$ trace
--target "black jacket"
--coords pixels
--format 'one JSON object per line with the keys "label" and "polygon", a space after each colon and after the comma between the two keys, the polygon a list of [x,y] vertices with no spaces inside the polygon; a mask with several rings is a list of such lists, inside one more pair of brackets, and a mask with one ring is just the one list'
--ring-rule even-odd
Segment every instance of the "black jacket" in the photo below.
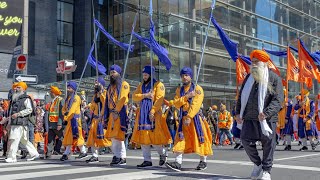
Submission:
{"label": "black jacket", "polygon": [[[267,116],[266,120],[270,122],[277,122],[278,120],[278,113],[282,108],[282,102],[284,101],[284,97],[282,81],[280,77],[276,74],[270,70],[269,71],[269,80],[268,84],[272,86],[273,92],[270,92],[269,89],[268,89],[264,104],[264,108],[263,113]],[[257,90],[258,84],[255,83],[253,86],[248,99],[247,105],[243,114],[243,119],[246,120],[258,120],[258,95]],[[237,102],[236,109],[236,115],[240,114],[241,104],[241,96],[243,88],[250,74],[248,74],[245,79],[240,90],[239,95]]]}

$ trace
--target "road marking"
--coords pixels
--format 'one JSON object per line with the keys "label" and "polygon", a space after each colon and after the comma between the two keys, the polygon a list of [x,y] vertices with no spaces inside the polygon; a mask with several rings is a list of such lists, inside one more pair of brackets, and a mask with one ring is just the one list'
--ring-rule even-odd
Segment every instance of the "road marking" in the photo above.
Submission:
{"label": "road marking", "polygon": [[311,154],[299,156],[297,156],[282,158],[274,159],[274,161],[279,161],[291,159],[295,159],[307,157],[314,156],[320,156],[320,153],[314,153],[316,154]]}
{"label": "road marking", "polygon": [[96,167],[92,167],[84,166],[86,167],[81,167],[73,169],[59,170],[55,170],[53,169],[49,171],[35,172],[20,174],[2,175],[1,174],[1,179],[11,180],[12,179],[21,179],[34,178],[38,178],[40,177],[44,179],[46,179],[42,177],[47,177],[59,175],[65,175],[72,174],[85,173],[103,171],[105,171],[118,170],[122,168],[108,168]]}
{"label": "road marking", "polygon": [[17,171],[28,170],[37,169],[35,170],[41,169],[50,168],[65,167],[69,167],[73,165],[67,164],[56,164],[58,163],[52,164],[41,164],[33,166],[28,166],[28,163],[25,163],[26,166],[16,167],[6,167],[0,168],[0,172]]}

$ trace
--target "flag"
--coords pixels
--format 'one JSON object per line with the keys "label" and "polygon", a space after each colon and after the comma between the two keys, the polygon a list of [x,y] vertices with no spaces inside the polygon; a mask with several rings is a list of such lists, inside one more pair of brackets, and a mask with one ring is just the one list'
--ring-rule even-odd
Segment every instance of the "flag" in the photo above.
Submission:
{"label": "flag", "polygon": [[[280,57],[286,57],[287,55],[287,50],[277,51],[275,51],[264,49],[267,53]],[[298,53],[298,50],[295,48],[291,46],[289,46],[290,49]]]}
{"label": "flag", "polygon": [[170,69],[172,65],[170,58],[168,57],[168,53],[167,49],[166,49],[159,44],[157,42],[154,37],[154,24],[151,18],[150,19],[150,29],[149,34],[150,32],[150,38],[146,38],[134,32],[133,33],[133,34],[138,40],[142,42],[158,56],[160,62],[165,66],[167,70],[171,70]]}
{"label": "flag", "polygon": [[287,55],[288,53],[287,60],[287,80],[298,82],[299,82],[299,63],[298,61],[291,52],[289,46],[287,49]]}
{"label": "flag", "polygon": [[211,17],[211,21],[215,27],[216,28],[221,40],[229,54],[232,60],[233,60],[235,63],[238,58],[237,43],[233,42],[227,35],[219,25],[216,21],[212,15]]}
{"label": "flag", "polygon": [[237,85],[241,85],[246,76],[250,73],[250,69],[249,65],[244,62],[241,58],[240,56],[236,61],[236,73],[237,81]]}
{"label": "flag", "polygon": [[304,44],[302,40],[300,39],[299,38],[298,45],[299,62],[300,76],[300,80],[302,80],[305,78],[310,78],[318,80],[319,83],[320,81],[320,73],[311,55],[307,49],[306,49]]}
{"label": "flag", "polygon": [[279,69],[276,67],[271,59],[269,59],[269,61],[267,63],[269,69],[270,69],[280,77],[281,77],[281,75]]}
{"label": "flag", "polygon": [[[92,54],[94,49],[94,43],[93,43],[90,50],[89,54],[87,58],[88,63],[92,66],[92,68],[96,69],[96,62],[98,62],[98,70],[101,74],[106,75],[106,71],[107,71],[103,64],[99,61],[96,61],[96,60]],[[96,33],[95,40],[97,39],[99,32],[99,30],[97,30]]]}
{"label": "flag", "polygon": [[[110,40],[115,44],[125,50],[128,50],[129,44],[124,43],[120,42],[117,40],[111,35],[107,32],[100,22],[96,19],[95,18],[94,22],[102,33]],[[134,45],[131,45],[130,48],[130,52],[133,52]]]}

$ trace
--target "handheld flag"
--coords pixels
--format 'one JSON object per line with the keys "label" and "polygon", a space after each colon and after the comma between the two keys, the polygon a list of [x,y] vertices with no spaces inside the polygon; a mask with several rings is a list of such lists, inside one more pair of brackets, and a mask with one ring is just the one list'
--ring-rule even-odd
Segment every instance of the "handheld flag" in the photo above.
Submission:
{"label": "handheld flag", "polygon": [[[96,60],[92,54],[93,51],[95,46],[94,47],[94,43],[93,43],[90,50],[89,54],[87,58],[87,62],[93,67],[91,68],[96,68],[96,62],[98,62],[98,70],[101,74],[106,75],[106,71],[107,71],[105,67],[100,61],[96,61]],[[97,30],[96,36],[95,38],[97,39],[99,32],[99,30]]]}

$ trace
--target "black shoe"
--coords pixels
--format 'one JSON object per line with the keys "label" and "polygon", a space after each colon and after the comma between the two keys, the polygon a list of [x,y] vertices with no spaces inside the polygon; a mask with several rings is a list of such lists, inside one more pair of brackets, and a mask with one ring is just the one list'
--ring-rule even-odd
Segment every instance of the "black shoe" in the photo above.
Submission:
{"label": "black shoe", "polygon": [[167,160],[167,156],[165,155],[160,155],[159,166],[163,166],[165,164]]}
{"label": "black shoe", "polygon": [[234,147],[234,149],[238,149],[239,148],[241,144],[236,144]]}
{"label": "black shoe", "polygon": [[25,159],[27,157],[28,153],[25,151],[21,151],[21,156],[22,154],[21,159]]}
{"label": "black shoe", "polygon": [[177,172],[181,171],[181,164],[180,164],[176,162],[173,162],[169,163],[171,162],[167,162],[166,161],[165,166],[175,171],[179,171]]}
{"label": "black shoe", "polygon": [[303,146],[300,150],[301,151],[308,150],[308,147],[307,146]]}
{"label": "black shoe", "polygon": [[89,159],[85,161],[88,163],[92,163],[99,162],[98,157],[95,157],[93,156]]}
{"label": "black shoe", "polygon": [[55,155],[59,155],[59,153],[55,151],[51,154]]}
{"label": "black shoe", "polygon": [[111,161],[110,166],[116,165],[118,161],[117,159],[119,159],[115,156],[113,156],[112,163]]}
{"label": "black shoe", "polygon": [[126,165],[126,159],[124,158],[125,159],[119,158],[119,160],[116,165],[123,166],[121,165]]}
{"label": "black shoe", "polygon": [[64,161],[68,160],[68,156],[64,154],[60,159],[60,161]]}
{"label": "black shoe", "polygon": [[284,149],[285,150],[291,150],[291,145],[287,145]]}
{"label": "black shoe", "polygon": [[302,143],[300,140],[298,143],[298,145],[299,147]]}
{"label": "black shoe", "polygon": [[244,148],[242,144],[238,149],[241,150],[245,149]]}
{"label": "black shoe", "polygon": [[80,153],[78,157],[75,158],[78,159],[83,159],[87,157],[88,156],[87,153]]}
{"label": "black shoe", "polygon": [[145,161],[141,164],[136,166],[139,168],[142,168],[152,166],[152,162],[148,161]]}
{"label": "black shoe", "polygon": [[312,143],[311,146],[312,146],[312,150],[316,150],[317,144]]}
{"label": "black shoe", "polygon": [[207,169],[207,163],[202,161],[201,160],[198,166],[197,166],[195,170],[200,170],[198,171],[203,170]]}

